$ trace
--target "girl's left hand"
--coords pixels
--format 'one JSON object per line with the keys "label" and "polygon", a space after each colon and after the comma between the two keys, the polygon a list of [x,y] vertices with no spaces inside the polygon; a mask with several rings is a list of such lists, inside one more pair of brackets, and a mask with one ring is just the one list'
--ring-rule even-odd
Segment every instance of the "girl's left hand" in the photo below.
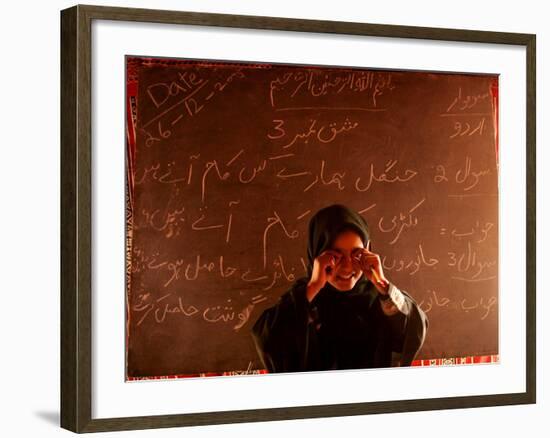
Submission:
{"label": "girl's left hand", "polygon": [[380,257],[378,254],[372,252],[365,248],[357,248],[352,255],[352,258],[362,271],[365,276],[373,283],[379,292],[384,295],[388,295],[389,283],[384,274]]}

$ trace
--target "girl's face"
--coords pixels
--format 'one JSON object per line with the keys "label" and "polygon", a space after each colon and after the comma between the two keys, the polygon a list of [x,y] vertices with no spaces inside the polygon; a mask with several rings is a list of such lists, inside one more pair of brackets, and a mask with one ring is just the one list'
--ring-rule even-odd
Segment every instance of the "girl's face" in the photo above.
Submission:
{"label": "girl's face", "polygon": [[364,248],[362,240],[358,234],[351,230],[346,230],[337,235],[331,249],[341,254],[342,256],[336,265],[334,274],[328,281],[335,289],[342,291],[348,291],[352,289],[363,274],[358,264],[353,262],[352,258],[356,253],[358,249]]}

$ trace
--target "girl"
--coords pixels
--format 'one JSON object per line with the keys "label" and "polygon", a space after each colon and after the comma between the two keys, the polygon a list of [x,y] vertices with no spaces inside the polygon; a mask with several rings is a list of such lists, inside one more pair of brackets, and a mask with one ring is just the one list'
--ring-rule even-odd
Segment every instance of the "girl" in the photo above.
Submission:
{"label": "girl", "polygon": [[371,252],[367,222],[357,213],[342,205],[332,205],[317,212],[310,220],[308,233],[308,257],[307,276],[297,280],[291,288],[281,297],[276,305],[265,310],[253,326],[253,336],[257,351],[266,369],[270,372],[288,372],[400,366],[409,366],[422,346],[428,329],[428,318],[410,295],[400,290],[385,277],[379,255]]}

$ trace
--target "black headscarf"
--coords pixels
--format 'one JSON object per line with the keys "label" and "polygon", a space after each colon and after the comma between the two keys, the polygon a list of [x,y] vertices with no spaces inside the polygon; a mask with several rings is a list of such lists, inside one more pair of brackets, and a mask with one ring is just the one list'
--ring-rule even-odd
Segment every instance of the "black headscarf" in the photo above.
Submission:
{"label": "black headscarf", "polygon": [[370,239],[370,235],[367,223],[359,214],[343,205],[339,204],[335,204],[319,210],[310,220],[308,231],[308,245],[307,249],[308,255],[307,276],[311,277],[314,259],[325,250],[331,247],[338,234],[343,231],[350,229],[356,232],[360,237],[365,247]]}

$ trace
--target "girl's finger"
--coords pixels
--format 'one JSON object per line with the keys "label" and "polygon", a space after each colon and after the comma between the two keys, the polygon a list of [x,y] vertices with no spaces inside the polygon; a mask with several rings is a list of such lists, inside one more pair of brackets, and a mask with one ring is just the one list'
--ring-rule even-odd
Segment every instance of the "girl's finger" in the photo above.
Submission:
{"label": "girl's finger", "polygon": [[335,267],[339,260],[337,256],[333,254],[326,254],[327,258],[326,259],[326,265],[331,267]]}
{"label": "girl's finger", "polygon": [[332,277],[335,273],[336,269],[335,269],[338,262],[336,256],[331,255],[329,261],[327,273],[327,275]]}
{"label": "girl's finger", "polygon": [[378,264],[380,259],[379,258],[379,257],[375,255],[373,256],[368,256],[361,258],[366,262],[371,264],[374,263]]}
{"label": "girl's finger", "polygon": [[368,260],[364,260],[363,266],[363,270],[367,273],[369,277],[372,275],[373,275],[371,271],[375,269],[375,265],[369,261]]}

